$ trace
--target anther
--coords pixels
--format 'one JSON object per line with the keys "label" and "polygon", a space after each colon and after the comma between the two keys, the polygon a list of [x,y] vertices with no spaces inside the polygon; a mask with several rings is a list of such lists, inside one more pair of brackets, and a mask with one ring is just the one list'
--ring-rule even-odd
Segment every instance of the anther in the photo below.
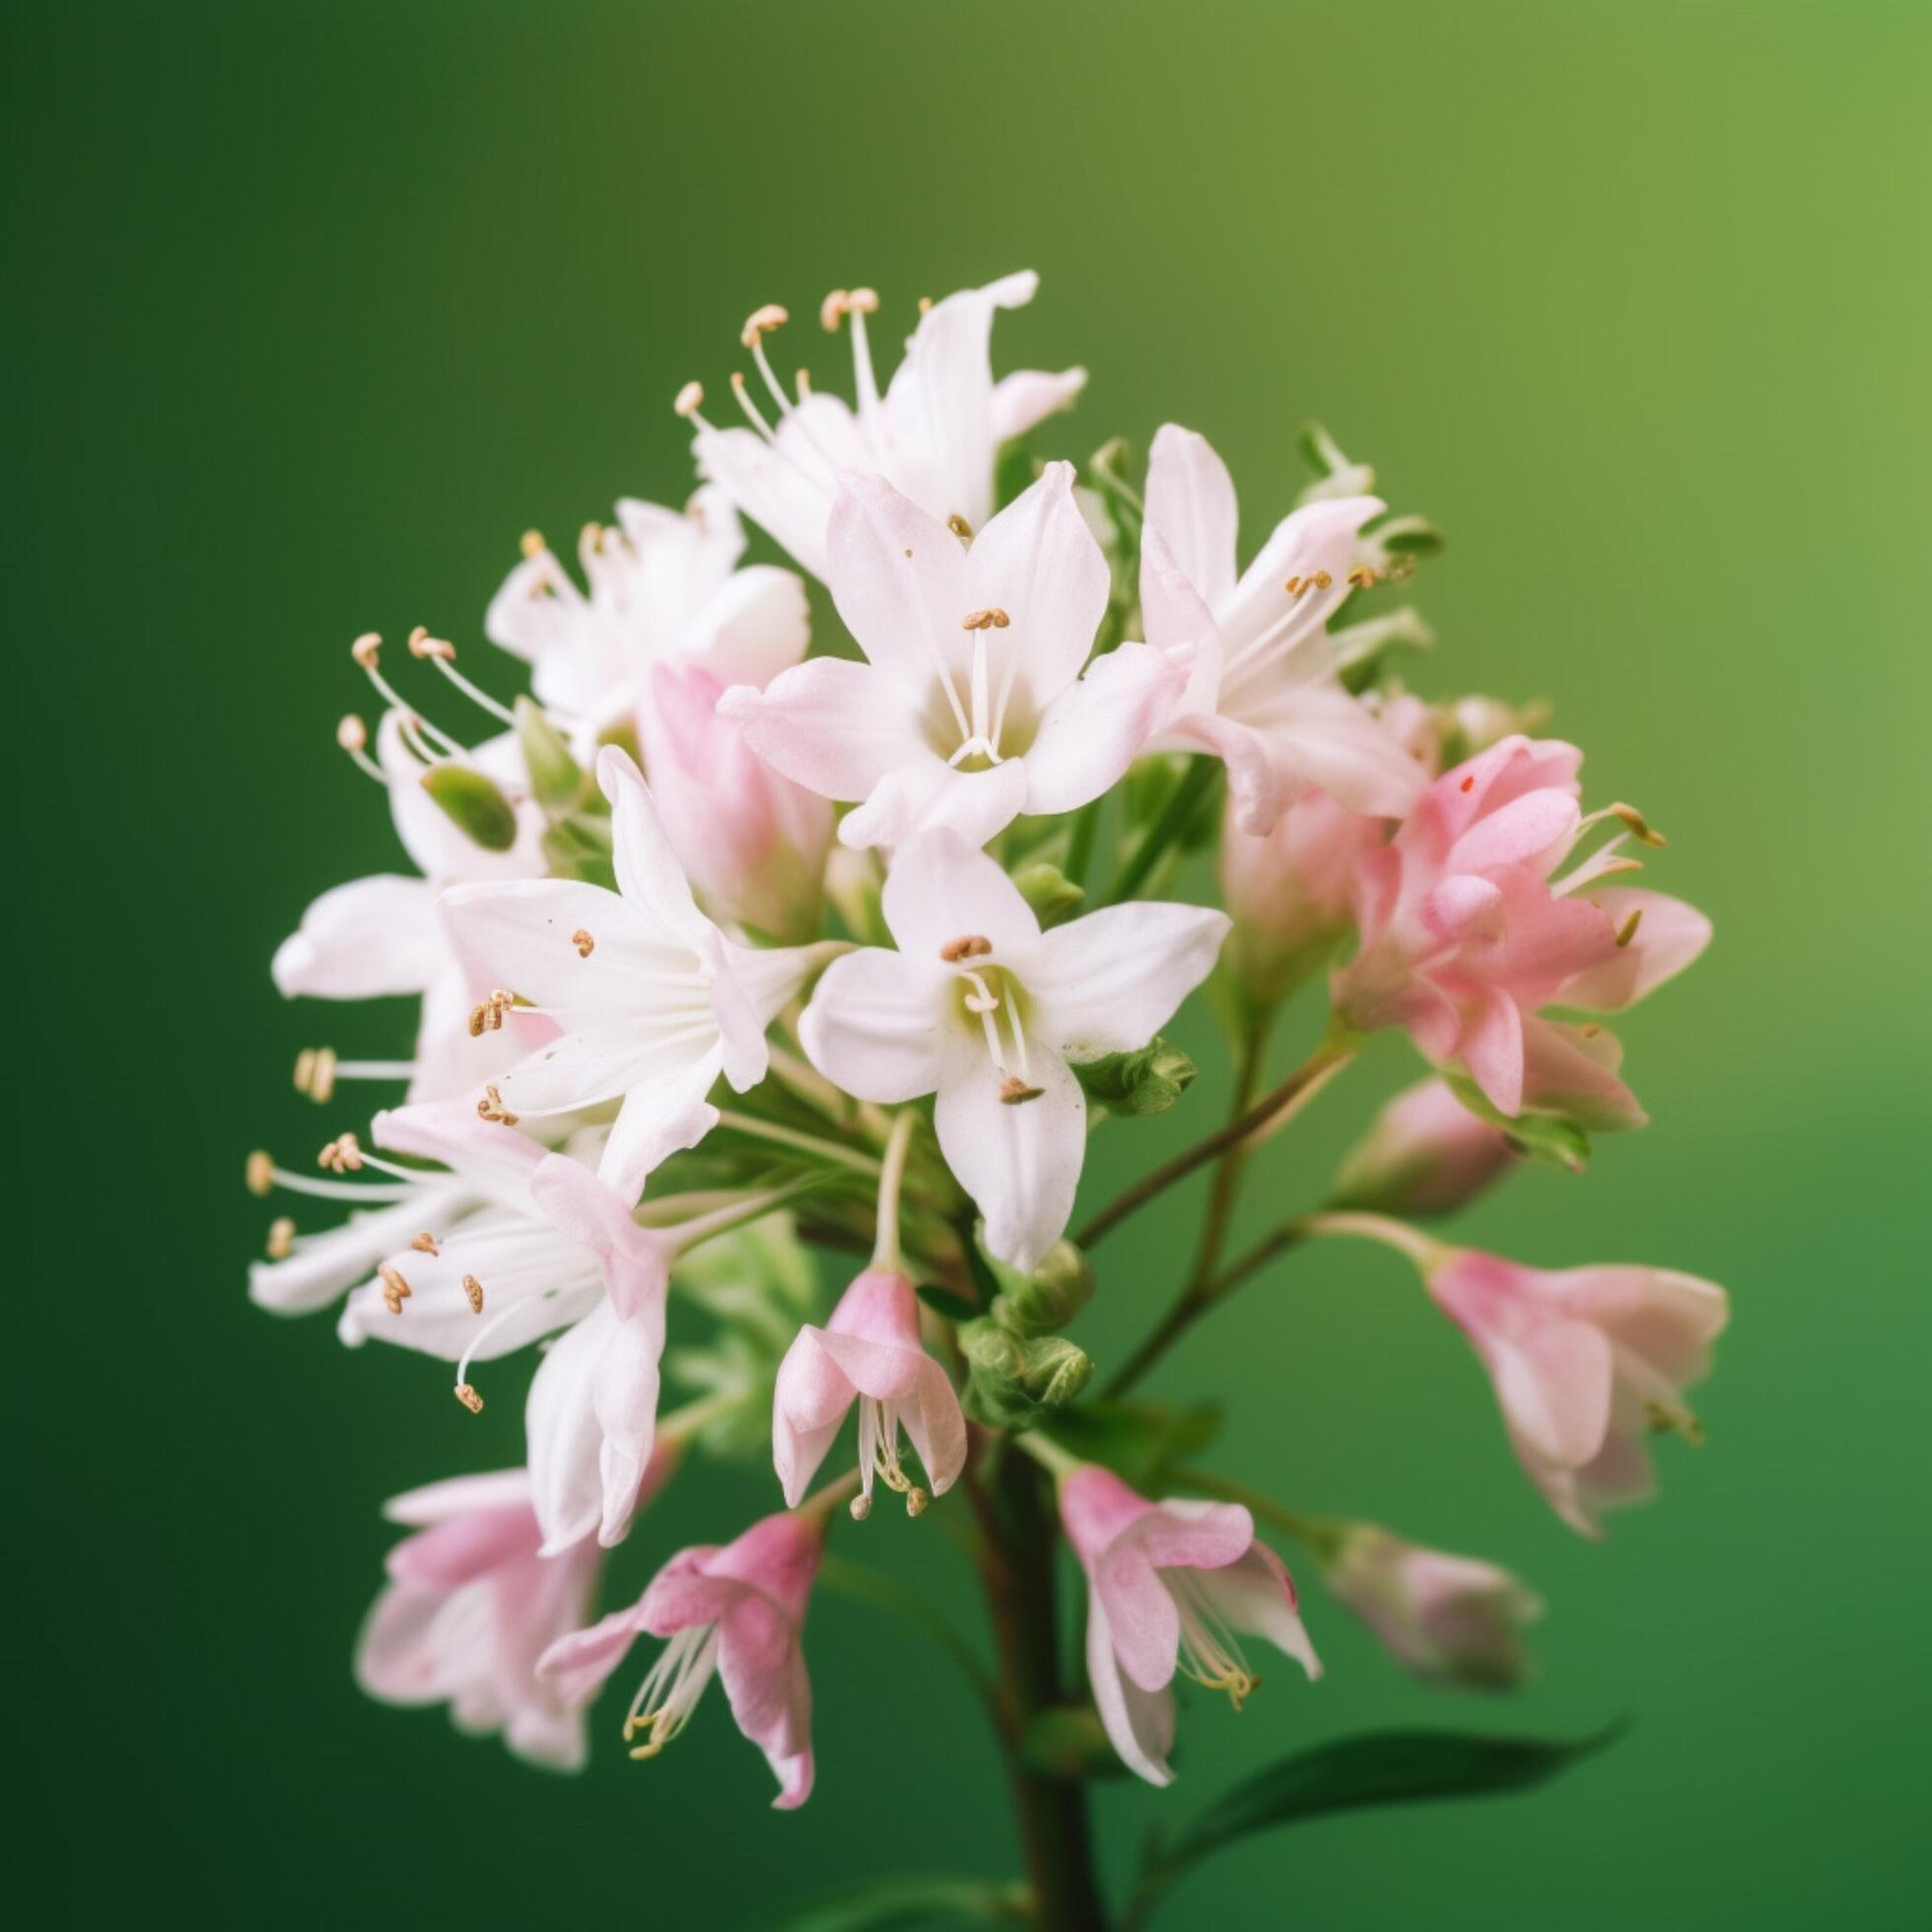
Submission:
{"label": "anther", "polygon": [[258,1197],[265,1197],[272,1192],[274,1185],[274,1166],[272,1157],[267,1151],[256,1149],[247,1154],[244,1172],[245,1184],[249,1192]]}
{"label": "anther", "polygon": [[294,1075],[295,1089],[318,1103],[326,1103],[333,1095],[337,1067],[337,1057],[332,1048],[324,1047],[302,1050],[298,1055]]}
{"label": "anther", "polygon": [[266,1253],[269,1259],[279,1261],[286,1259],[292,1253],[297,1228],[293,1219],[283,1216],[277,1218],[271,1223],[266,1240]]}
{"label": "anther", "polygon": [[353,1133],[344,1133],[325,1144],[318,1156],[318,1166],[338,1174],[361,1171],[363,1160],[357,1138]]}
{"label": "anther", "polygon": [[473,1414],[480,1414],[484,1407],[484,1400],[473,1386],[466,1382],[456,1385],[453,1392],[456,1400]]}
{"label": "anther", "polygon": [[828,333],[836,333],[851,305],[850,291],[835,289],[827,294],[821,303],[819,313],[820,326]]}
{"label": "anther", "polygon": [[1626,803],[1617,801],[1608,808],[1611,815],[1616,816],[1640,843],[1655,848],[1664,848],[1668,842],[1664,836],[1653,828],[1638,809]]}
{"label": "anther", "polygon": [[950,532],[964,544],[970,545],[973,540],[974,534],[971,524],[961,516],[955,513],[946,518],[946,526]]}
{"label": "anther", "polygon": [[849,1513],[854,1521],[862,1522],[869,1516],[873,1502],[870,1496],[862,1492],[852,1498],[849,1508]]}
{"label": "anther", "polygon": [[486,1121],[507,1126],[516,1126],[519,1117],[505,1107],[498,1086],[492,1084],[485,1087],[483,1098],[478,1101],[476,1109],[478,1117]]}
{"label": "anther", "polygon": [[682,418],[690,419],[702,408],[705,393],[701,382],[693,380],[685,382],[678,390],[673,403],[674,413]]}
{"label": "anther", "polygon": [[1642,920],[1642,908],[1638,907],[1631,912],[1617,933],[1615,943],[1619,949],[1626,948],[1634,938]]}
{"label": "anther", "polygon": [[579,928],[570,936],[581,958],[587,958],[593,950],[595,942],[593,936],[586,929]]}
{"label": "anther", "polygon": [[919,314],[923,317],[932,311],[933,305],[932,298],[924,296],[918,299],[917,307]]}
{"label": "anther", "polygon": [[1002,1080],[999,1092],[999,1097],[1001,1103],[1008,1106],[1017,1106],[1041,1097],[1044,1088],[1029,1085],[1020,1079],[1010,1075]]}
{"label": "anther", "polygon": [[412,1250],[437,1258],[440,1254],[440,1246],[434,1234],[426,1230],[414,1236],[410,1243]]}
{"label": "anther", "polygon": [[455,657],[455,648],[450,641],[432,636],[424,626],[418,625],[410,632],[407,643],[410,654],[420,659],[435,658],[449,660]]}
{"label": "anther", "polygon": [[411,1296],[412,1291],[405,1277],[392,1266],[386,1263],[379,1266],[378,1273],[384,1304],[392,1315],[399,1316],[402,1312],[402,1301]]}
{"label": "anther", "polygon": [[862,287],[851,291],[846,301],[849,310],[862,314],[876,313],[881,303],[875,290]]}
{"label": "anther", "polygon": [[988,955],[993,951],[992,941],[983,935],[965,934],[946,942],[939,948],[939,957],[947,963],[956,963],[963,960]]}
{"label": "anther", "polygon": [[468,1029],[471,1037],[479,1037],[483,1032],[501,1030],[505,1013],[516,1005],[516,995],[508,990],[499,988],[492,991],[486,1000],[472,1008],[468,1018]]}
{"label": "anther", "polygon": [[906,1509],[909,1517],[916,1518],[923,1514],[932,1499],[925,1489],[916,1484],[908,1488],[906,1495]]}
{"label": "anther", "polygon": [[1346,581],[1350,586],[1364,589],[1372,586],[1381,580],[1376,570],[1368,565],[1357,565],[1348,571]]}
{"label": "anther", "polygon": [[962,628],[968,631],[982,631],[1007,628],[1010,620],[1006,612],[996,606],[970,612],[962,619]]}
{"label": "anther", "polygon": [[377,667],[381,640],[380,634],[372,632],[359,635],[351,645],[351,654],[357,664],[366,671],[374,671]]}
{"label": "anther", "polygon": [[766,304],[755,310],[747,319],[741,332],[741,344],[747,349],[755,349],[764,335],[786,324],[790,319],[789,311],[780,305]]}
{"label": "anther", "polygon": [[353,714],[343,716],[336,728],[336,740],[340,748],[353,755],[366,749],[368,738],[367,728],[360,716]]}
{"label": "anther", "polygon": [[547,547],[545,540],[540,531],[532,528],[524,531],[519,540],[519,549],[525,559],[534,560],[542,555]]}
{"label": "anther", "polygon": [[484,1291],[481,1283],[474,1275],[464,1274],[461,1284],[473,1313],[481,1315],[484,1304]]}
{"label": "anther", "polygon": [[1476,781],[1474,773],[1463,778],[1458,790],[1465,794],[1473,792]]}

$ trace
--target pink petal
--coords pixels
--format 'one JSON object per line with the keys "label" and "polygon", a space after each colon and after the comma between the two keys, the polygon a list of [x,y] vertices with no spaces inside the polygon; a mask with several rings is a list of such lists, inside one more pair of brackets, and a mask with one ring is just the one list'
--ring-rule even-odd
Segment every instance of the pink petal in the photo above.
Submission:
{"label": "pink petal", "polygon": [[[1206,437],[1169,422],[1157,431],[1150,446],[1145,495],[1145,543],[1158,540],[1198,592],[1211,606],[1232,595],[1236,584],[1237,505],[1234,484],[1224,463]],[[1146,566],[1143,548],[1143,583]]]}

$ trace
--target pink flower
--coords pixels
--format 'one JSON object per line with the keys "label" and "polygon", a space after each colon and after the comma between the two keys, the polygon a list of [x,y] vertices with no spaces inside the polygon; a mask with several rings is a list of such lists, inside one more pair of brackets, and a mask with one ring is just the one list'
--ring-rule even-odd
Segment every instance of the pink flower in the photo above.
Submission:
{"label": "pink flower", "polygon": [[1401,1024],[1434,1065],[1463,1068],[1497,1113],[1514,1118],[1527,1110],[1564,1113],[1583,1127],[1607,1130],[1642,1126],[1645,1116],[1617,1074],[1622,1049],[1600,1026],[1561,1024],[1539,1017],[1551,1003],[1596,1011],[1620,1011],[1690,963],[1709,941],[1709,921],[1677,899],[1625,888],[1589,890],[1597,880],[1634,866],[1616,855],[1624,833],[1559,879],[1551,878],[1589,826],[1613,815],[1637,830],[1643,821],[1626,806],[1584,817],[1577,804],[1580,752],[1566,743],[1505,738],[1433,782],[1389,846],[1360,859],[1354,891],[1360,951],[1333,980],[1337,1012],[1360,1031]]}
{"label": "pink flower", "polygon": [[959,1476],[966,1454],[965,1422],[948,1376],[921,1347],[917,1298],[905,1274],[873,1266],[850,1284],[825,1327],[801,1327],[778,1372],[773,1418],[774,1463],[789,1506],[795,1507],[831,1447],[855,1400],[860,1404],[859,1456],[862,1495],[854,1512],[862,1517],[870,1507],[875,1472],[917,1511],[926,1499],[901,1469],[897,1448],[901,1425],[910,1437],[936,1496],[945,1492]]}
{"label": "pink flower", "polygon": [[1088,1579],[1087,1668],[1096,1707],[1121,1760],[1148,1782],[1165,1786],[1174,1775],[1165,1760],[1172,1746],[1175,1716],[1171,1684],[1177,1669],[1208,1689],[1225,1690],[1237,1710],[1258,1683],[1232,1633],[1259,1634],[1300,1664],[1312,1680],[1322,1672],[1297,1613],[1296,1589],[1277,1556],[1256,1541],[1250,1512],[1240,1505],[1183,1500],[1147,1501],[1109,1471],[1087,1464],[1063,1480],[1060,1491],[1061,1517]]}
{"label": "pink flower", "polygon": [[1512,1444],[1527,1473],[1564,1521],[1585,1535],[1600,1536],[1599,1509],[1647,1499],[1655,1484],[1645,1434],[1669,1428],[1700,1441],[1698,1424],[1684,1405],[1682,1391],[1707,1373],[1710,1345],[1727,1325],[1729,1301],[1723,1288],[1690,1275],[1639,1266],[1603,1265],[1558,1272],[1539,1271],[1475,1251],[1449,1251],[1449,1259],[1427,1270],[1427,1288],[1441,1310],[1462,1329],[1490,1373]]}
{"label": "pink flower", "polygon": [[1469,1111],[1442,1078],[1429,1078],[1403,1091],[1387,1102],[1341,1166],[1330,1194],[1330,1205],[1407,1216],[1447,1214],[1469,1204],[1513,1168],[1519,1157],[1502,1131]]}
{"label": "pink flower", "polygon": [[781,1513],[760,1520],[728,1546],[688,1548],[663,1566],[635,1606],[554,1642],[537,1668],[573,1710],[587,1705],[641,1633],[670,1639],[634,1698],[624,1727],[627,1742],[642,1731],[646,1742],[632,1747],[633,1759],[654,1758],[683,1729],[715,1671],[721,1675],[739,1731],[762,1749],[782,1786],[774,1808],[795,1809],[809,1796],[813,1779],[809,1687],[799,1637],[823,1541],[823,1520]]}
{"label": "pink flower", "polygon": [[1400,1664],[1423,1682],[1483,1690],[1513,1689],[1528,1672],[1521,1627],[1542,1615],[1543,1604],[1519,1579],[1493,1564],[1411,1544],[1374,1524],[1350,1525],[1325,1574],[1331,1592],[1371,1629]]}
{"label": "pink flower", "polygon": [[395,1497],[386,1507],[388,1517],[418,1530],[388,1552],[388,1581],[364,1625],[355,1657],[356,1677],[367,1693],[387,1703],[413,1705],[448,1701],[457,1727],[478,1734],[501,1730],[511,1751],[534,1763],[575,1770],[586,1757],[583,1719],[537,1671],[538,1660],[559,1637],[580,1623],[589,1608],[603,1554],[594,1542],[584,1542],[554,1558],[541,1557],[527,1473],[520,1469],[455,1479]]}
{"label": "pink flower", "polygon": [[781,775],[753,754],[739,724],[717,709],[724,685],[707,669],[657,666],[651,673],[639,718],[640,738],[653,800],[665,836],[705,908],[714,919],[781,940],[803,941],[815,937],[819,919],[822,871],[833,829],[831,802]]}

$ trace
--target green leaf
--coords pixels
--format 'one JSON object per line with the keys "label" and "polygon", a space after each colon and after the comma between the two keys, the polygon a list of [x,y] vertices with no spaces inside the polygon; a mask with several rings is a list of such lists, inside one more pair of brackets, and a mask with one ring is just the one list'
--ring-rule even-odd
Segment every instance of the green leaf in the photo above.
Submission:
{"label": "green leaf", "polygon": [[1433,1799],[1488,1795],[1532,1788],[1613,1743],[1624,1727],[1620,1724],[1578,1742],[1503,1739],[1435,1731],[1389,1732],[1343,1740],[1290,1756],[1234,1788],[1195,1821],[1151,1866],[1142,1883],[1142,1907],[1129,1917],[1138,1923],[1153,1895],[1199,1861],[1248,1836],[1332,1813]]}
{"label": "green leaf", "polygon": [[535,797],[548,815],[555,817],[567,815],[579,805],[586,789],[586,773],[573,755],[568,744],[540,707],[528,695],[519,695],[515,702],[516,727]]}
{"label": "green leaf", "polygon": [[477,845],[490,852],[508,852],[516,844],[518,821],[510,802],[492,779],[474,768],[449,761],[426,769],[419,781],[423,789],[458,828]]}
{"label": "green leaf", "polygon": [[1134,1053],[1110,1055],[1072,1069],[1089,1098],[1116,1115],[1130,1117],[1148,1116],[1164,1112],[1178,1100],[1197,1074],[1194,1063],[1185,1051],[1157,1035],[1147,1046]]}
{"label": "green leaf", "polygon": [[783,1922],[783,1932],[894,1932],[947,1922],[990,1923],[1020,1923],[1029,1917],[1025,1889],[968,1877],[907,1876],[876,1880],[841,1894]]}
{"label": "green leaf", "polygon": [[1468,1111],[1499,1129],[1523,1154],[1579,1175],[1586,1169],[1591,1149],[1588,1135],[1576,1122],[1554,1113],[1527,1113],[1513,1117],[1500,1113],[1468,1076],[1450,1071],[1444,1077]]}
{"label": "green leaf", "polygon": [[922,1283],[915,1288],[920,1300],[944,1318],[957,1324],[977,1319],[984,1312],[964,1296],[940,1285],[932,1283]]}
{"label": "green leaf", "polygon": [[1171,1466],[1194,1458],[1213,1440],[1223,1416],[1219,1406],[1206,1403],[1182,1411],[1162,1406],[1100,1400],[1068,1410],[1054,1416],[1047,1430],[1053,1440],[1083,1460],[1102,1464],[1138,1488],[1158,1487]]}

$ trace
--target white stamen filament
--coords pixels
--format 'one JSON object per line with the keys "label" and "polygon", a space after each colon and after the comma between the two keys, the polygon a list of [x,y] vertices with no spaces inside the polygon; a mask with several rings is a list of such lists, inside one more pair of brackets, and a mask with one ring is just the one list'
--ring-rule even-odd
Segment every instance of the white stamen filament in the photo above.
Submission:
{"label": "white stamen filament", "polygon": [[[407,1198],[415,1185],[425,1179],[444,1179],[441,1175],[410,1176],[404,1185],[385,1183],[358,1183],[340,1180],[325,1180],[272,1166],[264,1172],[268,1185],[252,1190],[264,1195],[274,1188],[314,1198],[343,1201],[364,1205],[378,1205],[399,1202]],[[363,1160],[367,1165],[371,1157],[364,1153]]]}
{"label": "white stamen filament", "polygon": [[518,722],[514,711],[477,686],[447,657],[440,654],[431,654],[431,660],[439,672],[455,688],[486,713],[511,728],[516,728]]}
{"label": "white stamen filament", "polygon": [[[1004,1075],[1010,1072],[995,1015],[1003,1005],[981,973],[966,968],[960,975],[974,989],[964,997],[965,1009],[980,1015],[990,1055],[998,1071]],[[1008,1000],[1003,1002],[1012,1043],[1013,1059],[1022,1080],[1031,1080],[1025,1038],[1015,1003]]]}
{"label": "white stamen filament", "polygon": [[715,1671],[718,1651],[718,1634],[715,1622],[688,1627],[674,1633],[643,1682],[629,1709],[623,1729],[627,1745],[640,1730],[647,1734],[647,1743],[630,1749],[632,1759],[643,1760],[658,1754],[684,1727]]}
{"label": "white stamen filament", "polygon": [[906,1500],[908,1515],[918,1516],[931,1501],[925,1489],[911,1480],[901,1465],[898,1450],[900,1426],[898,1403],[860,1396],[860,1461],[861,1494],[851,1511],[857,1521],[869,1514],[875,1478]]}
{"label": "white stamen filament", "polygon": [[1225,1691],[1237,1712],[1261,1681],[1249,1668],[1238,1643],[1215,1609],[1195,1572],[1184,1567],[1158,1572],[1177,1608],[1181,1622],[1179,1669],[1207,1689]]}

